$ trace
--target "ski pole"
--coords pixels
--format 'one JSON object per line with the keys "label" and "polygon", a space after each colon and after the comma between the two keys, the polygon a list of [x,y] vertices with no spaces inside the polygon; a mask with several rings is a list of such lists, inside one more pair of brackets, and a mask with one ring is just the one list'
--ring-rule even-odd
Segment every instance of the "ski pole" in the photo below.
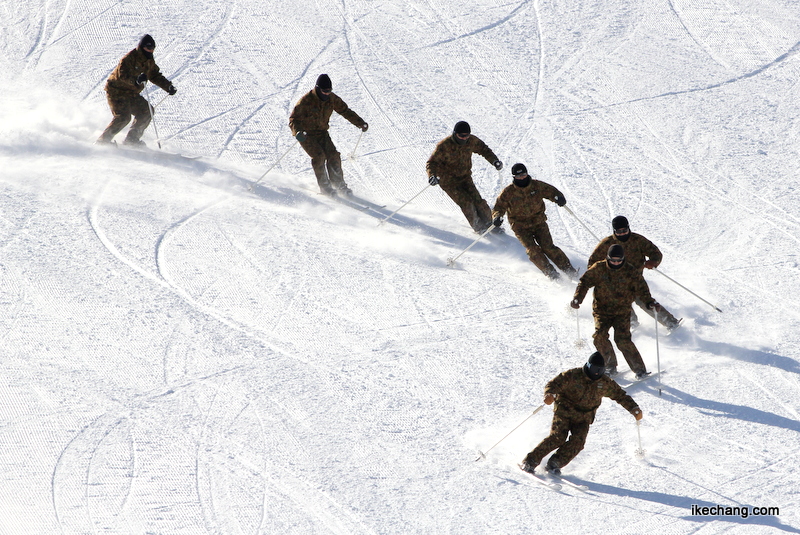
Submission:
{"label": "ski pole", "polygon": [[576,308],[575,313],[576,317],[577,337],[575,344],[576,348],[580,349],[585,347],[585,341],[582,339],[580,331],[580,310]]}
{"label": "ski pole", "polygon": [[159,135],[158,134],[155,118],[155,109],[151,104],[148,92],[146,90],[144,91],[151,115],[151,119],[155,135],[156,135],[156,141],[159,149],[162,148]]}
{"label": "ski pole", "polygon": [[387,216],[382,219],[378,224],[379,226],[390,219],[403,208],[428,189],[432,185],[428,184],[422,190],[407,201],[396,210]]}
{"label": "ski pole", "polygon": [[364,131],[362,130],[356,143],[349,157],[351,160],[355,159],[355,153],[363,135]]}
{"label": "ski pole", "polygon": [[160,105],[164,100],[170,96],[168,92],[158,103],[152,106],[153,110],[154,109]]}
{"label": "ski pole", "polygon": [[688,292],[693,295],[719,312],[722,313],[722,310],[713,304],[706,300],[673,279],[662,272],[655,268],[652,270],[657,272],[669,280]]}
{"label": "ski pole", "polygon": [[643,448],[642,448],[640,428],[640,420],[637,420],[636,422],[638,441],[638,449],[634,451],[636,455],[641,458],[644,457],[645,452]]}
{"label": "ski pole", "polygon": [[474,240],[469,246],[454,257],[448,258],[447,264],[450,268],[454,266],[457,259],[471,249],[475,244],[492,230],[495,228],[494,225],[490,225],[487,229]]}
{"label": "ski pole", "polygon": [[254,187],[276,166],[277,166],[280,161],[300,142],[296,140],[272,165],[261,175],[257,181],[248,186],[248,191],[253,191]]}
{"label": "ski pole", "polygon": [[586,230],[587,230],[592,237],[599,242],[601,240],[582,222],[568,206],[564,205],[563,208]]}
{"label": "ski pole", "polygon": [[509,432],[501,439],[496,443],[484,452],[479,450],[479,457],[475,459],[476,462],[482,459],[485,459],[487,454],[509,436],[529,419],[543,409],[545,405],[543,404],[538,407],[529,415],[513,429]]}
{"label": "ski pole", "polygon": [[661,396],[662,392],[661,374],[660,363],[660,356],[658,327],[659,323],[658,319],[660,311],[656,310],[654,315],[655,321],[655,337],[656,343],[657,365],[657,372],[658,388],[659,396]]}

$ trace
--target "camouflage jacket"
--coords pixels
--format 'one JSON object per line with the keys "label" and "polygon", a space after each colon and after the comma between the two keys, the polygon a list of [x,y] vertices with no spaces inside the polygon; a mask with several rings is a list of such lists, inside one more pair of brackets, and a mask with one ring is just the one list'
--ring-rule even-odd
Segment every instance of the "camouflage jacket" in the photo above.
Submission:
{"label": "camouflage jacket", "polygon": [[326,101],[321,100],[313,89],[301,98],[295,106],[290,116],[289,125],[293,135],[303,131],[310,135],[318,135],[328,130],[330,117],[334,111],[356,126],[360,128],[366,123],[357,113],[350,109],[346,103],[334,93],[330,93],[330,98]]}
{"label": "camouflage jacket", "polygon": [[493,218],[500,217],[507,213],[509,222],[513,228],[545,223],[546,219],[544,198],[555,203],[557,197],[563,198],[563,194],[556,188],[544,182],[532,179],[528,186],[522,188],[512,184],[506,187],[497,198],[492,214]]}
{"label": "camouflage jacket", "polygon": [[638,296],[647,306],[655,302],[651,295],[647,284],[640,270],[626,261],[619,269],[612,269],[608,266],[607,261],[603,260],[594,264],[582,275],[575,291],[574,298],[578,303],[582,302],[590,288],[594,287],[593,312],[597,314],[609,315],[630,314],[632,303]]}
{"label": "camouflage jacket", "polygon": [[148,57],[138,48],[132,50],[122,58],[120,62],[108,78],[105,89],[109,96],[113,98],[120,98],[131,97],[143,91],[145,84],[137,85],[136,80],[140,74],[146,74],[149,81],[167,92],[172,83],[162,75],[152,56]]}
{"label": "camouflage jacket", "polygon": [[590,256],[587,265],[590,266],[597,262],[605,259],[609,248],[615,244],[623,246],[626,262],[634,266],[641,272],[644,270],[644,264],[647,259],[655,262],[656,266],[661,263],[663,256],[659,249],[649,240],[642,235],[631,232],[627,241],[621,241],[614,235],[609,236],[600,241]]}
{"label": "camouflage jacket", "polygon": [[484,142],[471,134],[464,145],[457,144],[451,135],[439,142],[425,165],[429,176],[436,176],[440,178],[440,185],[444,188],[456,184],[465,178],[471,178],[472,160],[472,154],[476,153],[483,157],[492,164],[498,159],[494,153]]}
{"label": "camouflage jacket", "polygon": [[563,372],[546,384],[545,393],[555,395],[555,413],[560,416],[577,418],[588,417],[590,422],[594,420],[594,414],[601,404],[603,397],[607,397],[615,401],[633,415],[640,411],[636,402],[612,379],[604,375],[595,381],[588,378],[581,367],[568,370]]}

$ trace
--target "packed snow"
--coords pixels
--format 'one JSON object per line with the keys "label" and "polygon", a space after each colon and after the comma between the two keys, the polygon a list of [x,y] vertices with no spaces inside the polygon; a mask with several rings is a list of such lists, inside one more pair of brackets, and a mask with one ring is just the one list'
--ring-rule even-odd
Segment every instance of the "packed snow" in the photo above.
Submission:
{"label": "packed snow", "polygon": [[[0,534],[247,534],[800,533],[800,387],[799,150],[800,11],[795,0],[633,1],[253,1],[6,0],[0,9],[0,67],[5,79],[0,111]],[[460,119],[507,164],[501,172],[474,156],[473,180],[490,205],[510,180],[511,164],[524,162],[533,175],[565,192],[567,207],[546,204],[553,239],[582,271],[597,240],[611,233],[610,219],[620,214],[662,249],[665,262],[645,275],[654,297],[685,322],[670,337],[642,312],[633,338],[655,378],[635,384],[621,354],[618,381],[645,411],[641,426],[614,401],[603,402],[582,453],[562,471],[567,479],[589,488],[545,489],[516,465],[548,432],[553,409],[539,411],[545,384],[560,372],[583,364],[594,349],[589,298],[577,315],[568,305],[576,284],[550,281],[532,265],[515,237],[482,239],[449,268],[446,262],[478,238],[441,189],[427,186],[424,162]],[[335,114],[330,126],[350,188],[376,206],[361,210],[320,196],[307,155],[295,143],[287,124],[291,109],[322,72],[330,75],[336,93],[371,125],[365,134]],[[151,85],[147,93],[156,109],[155,122],[144,134],[151,152],[93,145],[111,118],[103,88],[108,75],[145,32],[156,39],[155,60],[179,91],[172,97]],[[378,223],[415,196],[392,220]]]}

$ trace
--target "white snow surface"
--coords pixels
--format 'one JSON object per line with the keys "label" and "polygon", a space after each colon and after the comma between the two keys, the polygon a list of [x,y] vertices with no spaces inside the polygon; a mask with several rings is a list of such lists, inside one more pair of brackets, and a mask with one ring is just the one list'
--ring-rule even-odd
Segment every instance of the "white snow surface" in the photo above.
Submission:
{"label": "white snow surface", "polygon": [[[800,533],[800,315],[798,311],[800,10],[796,0],[418,1],[357,0],[229,1],[5,0],[0,7],[0,65],[4,80],[0,115],[0,534],[357,534]],[[552,408],[530,417],[551,377],[583,363],[592,351],[590,296],[577,317],[568,306],[575,283],[551,283],[531,264],[517,240],[482,240],[450,268],[445,263],[477,237],[440,188],[428,188],[386,225],[377,222],[426,187],[425,160],[458,120],[466,120],[507,166],[501,173],[475,155],[473,178],[490,205],[508,182],[515,161],[563,191],[574,214],[547,203],[553,239],[582,270],[598,238],[610,234],[610,219],[622,213],[666,255],[658,271],[645,273],[654,297],[685,322],[668,338],[646,315],[633,337],[649,369],[664,375],[635,385],[621,355],[619,381],[642,407],[641,459],[635,419],[610,399],[600,407],[585,448],[563,473],[589,490],[547,490],[515,466],[548,433]],[[201,156],[193,160],[93,145],[111,117],[102,88],[109,73],[145,32],[155,36],[157,63],[179,90],[173,98],[150,86],[157,119],[143,139],[157,152],[156,128],[165,151]],[[331,75],[335,91],[371,125],[365,134],[335,114],[330,132],[343,157],[345,178],[357,194],[386,208],[361,212],[318,195],[309,159],[290,135],[287,115],[322,72]],[[692,505],[773,508],[771,514],[697,516]],[[286,154],[252,192],[247,188]]]}

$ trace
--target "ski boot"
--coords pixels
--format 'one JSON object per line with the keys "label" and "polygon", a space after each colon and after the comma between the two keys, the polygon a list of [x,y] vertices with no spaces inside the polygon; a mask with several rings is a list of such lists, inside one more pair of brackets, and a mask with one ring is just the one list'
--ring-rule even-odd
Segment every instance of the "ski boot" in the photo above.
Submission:
{"label": "ski boot", "polygon": [[531,465],[527,460],[523,460],[523,461],[519,466],[522,470],[531,474],[535,474],[535,466]]}
{"label": "ski boot", "polygon": [[561,476],[560,464],[557,460],[553,460],[551,456],[546,465],[545,469],[548,473],[555,476]]}

